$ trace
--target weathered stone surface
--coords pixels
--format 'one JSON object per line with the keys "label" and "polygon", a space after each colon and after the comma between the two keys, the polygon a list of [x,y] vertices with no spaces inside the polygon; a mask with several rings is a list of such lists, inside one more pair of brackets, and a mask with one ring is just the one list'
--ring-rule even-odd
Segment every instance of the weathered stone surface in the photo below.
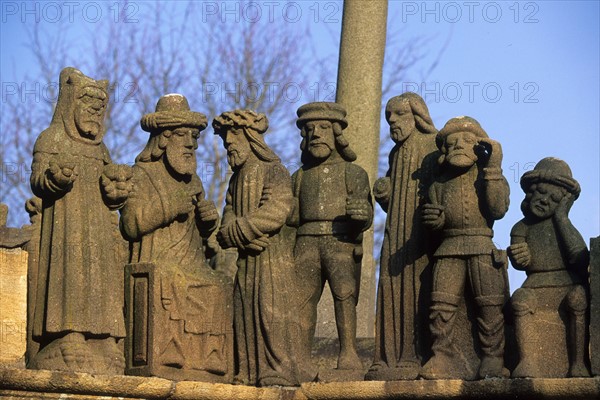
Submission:
{"label": "weathered stone surface", "polygon": [[34,146],[31,179],[31,187],[34,194],[42,199],[42,227],[37,285],[34,308],[33,337],[40,345],[40,350],[28,364],[29,368],[123,374],[124,362],[122,347],[119,342],[125,335],[123,312],[123,272],[116,248],[117,227],[112,223],[111,211],[120,207],[122,199],[104,185],[105,172],[115,167],[102,140],[105,132],[104,118],[108,102],[108,82],[91,79],[74,68],[69,67],[61,70],[58,97],[53,118],[48,128],[41,133]]}
{"label": "weathered stone surface", "polygon": [[385,114],[389,124],[391,138],[396,144],[389,154],[389,168],[385,176],[375,182],[373,191],[376,200],[387,215],[383,244],[381,251],[376,323],[376,348],[373,363],[365,379],[372,380],[417,379],[423,361],[431,357],[431,344],[428,325],[429,307],[431,296],[433,253],[439,241],[436,234],[430,234],[421,223],[420,208],[426,201],[428,190],[436,172],[439,154],[435,142],[437,132],[424,101],[419,95],[409,92],[390,99],[387,104]]}
{"label": "weathered stone surface", "polygon": [[432,381],[424,380],[385,382],[378,381],[364,382],[304,383],[298,388],[258,388],[247,386],[193,382],[174,382],[162,379],[125,376],[96,376],[80,373],[72,373],[10,369],[0,369],[0,399],[43,399],[104,400],[124,398],[133,399],[190,400],[223,400],[227,399],[252,400],[320,400],[354,400],[404,399],[411,400],[477,400],[483,399],[504,400],[524,399],[531,400],[554,399],[558,400],[595,399],[600,397],[600,378],[534,379],[515,379],[511,380],[491,379],[476,381],[444,380]]}
{"label": "weathered stone surface", "polygon": [[591,302],[590,313],[591,317],[589,329],[590,339],[589,349],[590,349],[591,368],[593,376],[600,376],[600,237],[590,239],[590,284]]}
{"label": "weathered stone surface", "polygon": [[28,256],[27,252],[18,248],[14,249],[8,249],[0,248],[0,364],[24,365],[24,357],[26,346],[27,306],[27,272]]}
{"label": "weathered stone surface", "polygon": [[[351,146],[355,149],[357,156],[356,163],[366,170],[371,183],[377,178],[379,154],[379,141],[382,88],[382,73],[386,36],[388,1],[345,0],[344,4],[337,83],[336,102],[344,106],[348,114],[349,126],[345,133]],[[373,256],[373,229],[372,227],[363,234],[364,255],[362,263],[361,294],[357,307],[357,315],[361,316],[357,329],[357,337],[374,337],[375,311],[376,267]],[[323,317],[331,317],[330,314]]]}
{"label": "weathered stone surface", "polygon": [[568,165],[562,160],[549,157],[540,161],[533,170],[525,173],[521,178],[521,186],[526,195],[521,205],[524,216],[512,229],[510,246],[508,251],[513,267],[527,272],[527,278],[521,287],[512,294],[511,303],[515,318],[515,330],[520,359],[519,363],[512,373],[512,377],[589,377],[587,357],[587,315],[589,285],[588,280],[589,253],[584,240],[569,220],[568,213],[581,190]]}
{"label": "weathered stone surface", "polygon": [[443,239],[434,254],[434,260],[430,323],[433,356],[423,367],[420,374],[427,379],[473,379],[464,375],[459,366],[460,360],[453,348],[454,344],[452,336],[455,330],[458,307],[467,286],[473,294],[480,342],[481,360],[476,377],[483,379],[489,377],[507,377],[509,372],[504,366],[504,347],[505,343],[503,307],[508,296],[507,262],[505,251],[497,250],[492,241],[494,221],[502,218],[508,209],[509,199],[509,186],[501,170],[502,152],[500,144],[489,137],[476,120],[469,117],[459,117],[449,120],[436,137],[436,142],[442,154],[439,159],[440,173],[430,187],[427,203],[422,206],[423,224],[433,231],[441,231]]}
{"label": "weathered stone surface", "polygon": [[268,130],[268,120],[266,115],[249,110],[236,110],[222,113],[213,122],[214,133],[219,135],[227,152],[227,159],[233,171],[226,196],[226,203],[217,239],[222,248],[236,248],[238,253],[237,270],[234,288],[234,326],[236,346],[236,369],[234,382],[260,386],[277,385],[292,386],[313,378],[299,368],[296,348],[299,343],[300,331],[297,319],[295,287],[293,278],[294,268],[292,256],[292,247],[287,239],[285,224],[293,206],[291,177],[279,158],[265,142],[263,135]]}
{"label": "weathered stone surface", "polygon": [[287,223],[295,228],[295,256],[294,282],[299,306],[298,317],[302,329],[301,344],[303,360],[309,370],[311,350],[317,322],[317,309],[325,281],[329,283],[333,299],[336,324],[340,346],[337,369],[349,372],[335,374],[347,378],[364,372],[356,348],[356,330],[357,322],[356,305],[359,298],[361,263],[363,255],[363,232],[372,225],[373,211],[369,181],[366,171],[354,163],[356,156],[343,133],[347,125],[345,108],[336,103],[316,102],[303,105],[298,110],[297,122],[302,138],[301,148],[303,165],[291,176],[294,198],[294,208]]}
{"label": "weathered stone surface", "polygon": [[[132,183],[130,188],[124,187],[126,200],[121,210],[120,228],[123,234],[131,243],[130,263],[126,268],[127,335],[126,340],[126,374],[156,376],[172,379],[218,382],[230,382],[233,376],[232,286],[228,277],[208,267],[203,241],[217,228],[218,213],[213,202],[207,200],[202,183],[196,172],[196,151],[199,134],[207,125],[206,115],[191,110],[186,98],[179,94],[168,94],[158,100],[155,112],[144,115],[141,120],[141,127],[150,134],[147,145],[138,156],[130,174]],[[127,171],[116,171],[112,176],[126,175]],[[121,182],[117,179],[115,187]]]}

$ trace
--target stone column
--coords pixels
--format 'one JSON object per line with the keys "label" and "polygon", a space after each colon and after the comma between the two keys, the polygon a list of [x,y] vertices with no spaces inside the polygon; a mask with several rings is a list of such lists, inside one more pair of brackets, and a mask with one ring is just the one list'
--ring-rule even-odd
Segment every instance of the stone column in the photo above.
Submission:
{"label": "stone column", "polygon": [[[388,0],[345,0],[343,14],[336,101],[344,106],[348,113],[348,127],[344,132],[352,148],[359,155],[356,163],[367,171],[371,185],[377,180],[380,136],[380,129],[382,85],[382,74],[386,35]],[[364,252],[359,303],[357,308],[358,322],[357,337],[373,337],[375,322],[375,292],[376,288],[375,265],[373,254],[373,227],[364,236]]]}
{"label": "stone column", "polygon": [[591,319],[589,328],[590,338],[589,347],[590,353],[592,376],[600,376],[600,237],[590,239],[590,280],[591,308],[590,313]]}

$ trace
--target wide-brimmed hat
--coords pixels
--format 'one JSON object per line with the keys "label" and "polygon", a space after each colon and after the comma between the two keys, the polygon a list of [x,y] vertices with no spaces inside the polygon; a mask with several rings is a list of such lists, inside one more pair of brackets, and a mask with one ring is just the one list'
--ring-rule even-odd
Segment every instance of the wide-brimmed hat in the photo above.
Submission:
{"label": "wide-brimmed hat", "polygon": [[189,127],[196,128],[203,131],[207,125],[207,118],[203,113],[191,111],[187,99],[182,94],[167,94],[159,99],[157,103],[155,112],[144,115],[140,122],[141,127],[144,131],[151,132],[159,131],[165,129],[173,129],[179,127]]}
{"label": "wide-brimmed hat", "polygon": [[566,162],[560,159],[553,157],[548,157],[539,161],[536,165],[533,170],[527,172],[521,177],[520,184],[523,190],[527,192],[532,185],[538,183],[548,183],[563,187],[577,198],[581,191],[579,183],[572,177],[572,173],[570,168]]}
{"label": "wide-brimmed hat", "polygon": [[489,138],[487,134],[476,120],[467,116],[459,116],[449,120],[436,136],[436,144],[439,149],[442,149],[445,138],[451,134],[461,132],[468,132],[473,134],[479,138]]}
{"label": "wide-brimmed hat", "polygon": [[307,121],[316,120],[325,120],[339,122],[343,130],[347,127],[348,123],[345,117],[347,113],[344,107],[338,103],[330,102],[313,102],[301,106],[297,111],[298,118],[296,124],[300,129]]}

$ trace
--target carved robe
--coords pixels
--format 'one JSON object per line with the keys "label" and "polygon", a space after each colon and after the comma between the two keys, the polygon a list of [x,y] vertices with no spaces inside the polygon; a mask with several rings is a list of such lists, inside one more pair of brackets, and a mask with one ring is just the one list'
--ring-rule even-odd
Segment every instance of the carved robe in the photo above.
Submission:
{"label": "carved robe", "polygon": [[291,247],[280,231],[284,225],[292,207],[291,179],[289,173],[280,162],[264,162],[249,159],[231,178],[226,198],[222,226],[237,222],[247,242],[268,235],[269,246],[262,252],[246,249],[238,249],[238,271],[235,279],[234,300],[234,324],[237,353],[236,377],[239,382],[262,385],[269,384],[270,379],[285,379],[291,384],[299,384],[292,349],[293,341],[297,340],[298,329],[292,323],[293,312],[290,291],[294,290],[291,279],[293,270]]}
{"label": "carved robe", "polygon": [[[60,122],[55,120],[40,136],[35,143],[31,180],[31,186],[34,194],[42,198],[42,222],[40,244],[39,270],[33,329],[33,338],[51,334],[77,332],[121,338],[125,336],[123,312],[123,271],[115,250],[114,232],[116,228],[111,222],[111,212],[104,202],[100,190],[100,179],[104,166],[111,162],[107,148],[102,142],[93,142],[78,136],[78,132],[67,133]],[[60,154],[67,154],[74,160],[80,174],[67,191],[60,190],[51,182],[47,173],[50,162]]]}
{"label": "carved robe", "polygon": [[378,200],[387,215],[384,237],[381,253],[376,319],[376,348],[373,368],[399,368],[403,362],[417,364],[430,353],[428,335],[428,322],[432,264],[430,259],[433,245],[420,221],[419,206],[425,202],[428,187],[433,179],[437,153],[435,142],[435,135],[414,132],[401,144],[397,144],[389,154],[389,169],[386,175],[390,180],[391,189],[389,199]]}
{"label": "carved robe", "polygon": [[225,276],[211,269],[206,262],[201,234],[207,236],[215,221],[207,224],[198,219],[194,210],[182,216],[178,211],[185,204],[191,204],[192,197],[204,198],[204,191],[199,177],[194,173],[189,182],[176,180],[169,173],[162,162],[138,162],[133,168],[133,191],[122,210],[120,222],[122,232],[131,243],[131,263],[151,262],[155,264],[159,275],[161,304],[159,308],[165,319],[163,329],[155,334],[155,346],[160,347],[160,364],[195,370],[206,370],[219,374],[225,374],[228,367],[227,363],[226,334],[231,330],[231,284]]}

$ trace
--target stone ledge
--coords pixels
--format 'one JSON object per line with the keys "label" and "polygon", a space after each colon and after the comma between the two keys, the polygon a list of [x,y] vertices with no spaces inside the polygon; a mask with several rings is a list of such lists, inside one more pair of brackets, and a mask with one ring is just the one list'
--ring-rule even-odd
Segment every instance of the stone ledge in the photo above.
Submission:
{"label": "stone ledge", "polygon": [[600,378],[544,379],[520,379],[510,380],[494,379],[470,382],[456,380],[436,381],[360,382],[328,383],[307,383],[298,388],[263,388],[187,381],[175,382],[163,379],[128,376],[97,376],[80,373],[68,373],[4,368],[0,370],[0,398],[11,399],[71,399],[76,400],[121,398],[138,399],[191,400],[258,399],[262,400],[355,399],[422,399],[426,400],[469,399],[589,399],[600,398]]}

